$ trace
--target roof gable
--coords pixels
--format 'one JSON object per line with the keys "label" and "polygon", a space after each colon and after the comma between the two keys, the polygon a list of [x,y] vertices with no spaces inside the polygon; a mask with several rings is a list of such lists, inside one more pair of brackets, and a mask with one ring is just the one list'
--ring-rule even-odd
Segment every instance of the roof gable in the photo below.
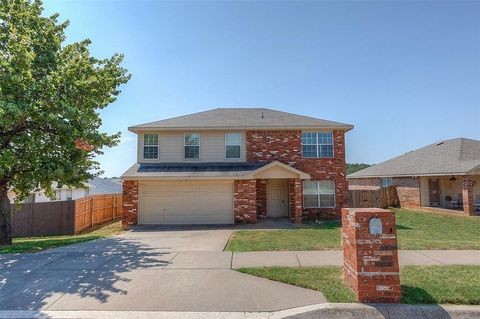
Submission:
{"label": "roof gable", "polygon": [[195,129],[226,129],[265,128],[291,128],[340,129],[349,130],[354,127],[348,124],[336,122],[300,115],[279,111],[263,108],[218,108],[211,110],[172,118],[129,127],[129,130],[135,132],[153,130],[172,130]]}
{"label": "roof gable", "polygon": [[310,175],[306,173],[278,161],[275,161],[268,164],[257,169],[253,172],[252,177],[256,179],[259,178],[267,178],[265,179],[274,178],[287,178],[306,179],[310,179]]}
{"label": "roof gable", "polygon": [[393,176],[422,176],[445,175],[457,175],[466,174],[480,167],[480,141],[463,138],[457,138],[438,142],[410,152],[351,174],[347,177],[351,178],[386,177]]}

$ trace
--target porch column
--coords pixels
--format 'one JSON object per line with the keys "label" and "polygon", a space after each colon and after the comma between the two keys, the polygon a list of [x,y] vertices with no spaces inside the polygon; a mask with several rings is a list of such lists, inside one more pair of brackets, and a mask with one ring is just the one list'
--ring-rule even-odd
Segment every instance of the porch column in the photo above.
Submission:
{"label": "porch column", "polygon": [[474,215],[474,205],[473,186],[475,185],[475,181],[472,178],[472,176],[462,176],[462,185],[463,205],[464,213],[468,215]]}
{"label": "porch column", "polygon": [[294,218],[294,224],[302,224],[303,205],[303,201],[302,180],[300,179],[289,179],[289,199],[290,217]]}
{"label": "porch column", "polygon": [[257,223],[257,203],[256,199],[257,195],[257,185],[255,179],[249,180],[234,180],[234,213],[235,223]]}
{"label": "porch column", "polygon": [[257,194],[256,195],[257,217],[260,218],[266,218],[267,216],[267,205],[266,201],[267,197],[266,193],[267,181],[266,179],[257,179],[256,182],[256,190]]}
{"label": "porch column", "polygon": [[123,181],[122,206],[122,229],[129,229],[132,225],[136,225],[138,220],[138,181],[125,180],[127,181]]}

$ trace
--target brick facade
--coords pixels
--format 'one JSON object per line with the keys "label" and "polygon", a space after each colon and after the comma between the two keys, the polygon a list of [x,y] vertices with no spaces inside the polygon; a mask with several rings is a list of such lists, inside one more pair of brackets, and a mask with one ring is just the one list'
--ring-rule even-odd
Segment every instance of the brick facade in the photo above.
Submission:
{"label": "brick facade", "polygon": [[474,198],[473,190],[475,183],[475,182],[472,176],[462,176],[462,189],[463,205],[464,213],[468,215],[474,215],[475,213]]}
{"label": "brick facade", "polygon": [[132,225],[136,225],[138,221],[138,181],[126,180],[128,181],[123,181],[122,203],[122,215],[123,213],[122,222],[122,228],[127,229]]}
{"label": "brick facade", "polygon": [[307,218],[336,219],[340,217],[341,213],[341,208],[348,206],[348,184],[346,178],[345,147],[345,132],[341,130],[333,130],[334,158],[302,158],[301,130],[284,130],[280,131],[264,130],[259,131],[246,131],[246,157],[248,162],[271,162],[276,160],[291,166],[304,172],[310,175],[312,180],[334,180],[336,187],[336,207],[332,209],[322,208],[311,208],[303,209]]}
{"label": "brick facade", "polygon": [[393,185],[395,185],[397,189],[398,199],[399,197],[400,206],[404,207],[405,206],[421,206],[420,193],[420,182],[418,178],[410,177],[400,177],[392,179]]}
{"label": "brick facade", "polygon": [[257,183],[255,179],[251,180],[234,180],[234,215],[235,223],[257,223],[257,198],[256,193]]}
{"label": "brick facade", "polygon": [[[349,287],[356,293],[357,301],[368,303],[376,302],[387,303],[401,303],[401,293],[397,245],[395,213],[387,210],[375,208],[354,209],[345,207],[342,211],[342,240],[344,256],[344,279]],[[382,234],[370,234],[369,225],[371,219],[377,217],[382,221]]]}

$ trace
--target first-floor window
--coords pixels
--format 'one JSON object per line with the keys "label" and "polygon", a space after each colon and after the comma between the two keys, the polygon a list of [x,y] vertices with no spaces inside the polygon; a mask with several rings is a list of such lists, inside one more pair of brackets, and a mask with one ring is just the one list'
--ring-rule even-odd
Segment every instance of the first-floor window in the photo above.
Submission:
{"label": "first-floor window", "polygon": [[61,200],[61,190],[56,190],[55,193],[55,199],[57,200]]}
{"label": "first-floor window", "polygon": [[304,208],[331,208],[335,207],[335,185],[334,181],[305,181],[303,184],[303,188]]}
{"label": "first-floor window", "polygon": [[388,187],[393,185],[393,182],[391,177],[386,177],[388,178],[382,178],[381,181],[381,186],[384,187]]}

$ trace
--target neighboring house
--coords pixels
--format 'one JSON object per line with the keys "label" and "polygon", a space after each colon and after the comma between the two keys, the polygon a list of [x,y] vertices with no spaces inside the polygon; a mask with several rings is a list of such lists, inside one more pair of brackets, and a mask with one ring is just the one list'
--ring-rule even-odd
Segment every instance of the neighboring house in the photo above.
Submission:
{"label": "neighboring house", "polygon": [[449,140],[438,142],[370,167],[348,175],[349,189],[373,189],[391,185],[396,185],[401,206],[433,206],[458,209],[462,207],[465,213],[471,215],[480,207],[480,141],[463,138]]}
{"label": "neighboring house", "polygon": [[[74,200],[90,195],[120,193],[122,192],[122,187],[121,180],[117,178],[104,178],[96,177],[84,184],[84,187],[80,188],[70,188],[66,186],[58,187],[54,187],[55,197],[53,199],[47,196],[43,190],[34,192],[22,202],[24,203],[45,202],[53,201]],[[12,203],[15,197],[15,192],[9,192],[8,195]]]}
{"label": "neighboring house", "polygon": [[298,223],[304,218],[339,219],[342,207],[348,206],[348,187],[346,179],[345,154],[345,132],[354,127],[350,125],[262,108],[228,108],[207,111],[130,127],[129,130],[138,135],[137,162],[122,175],[124,195],[124,224],[231,224],[235,222],[256,223],[259,218],[289,217]]}

